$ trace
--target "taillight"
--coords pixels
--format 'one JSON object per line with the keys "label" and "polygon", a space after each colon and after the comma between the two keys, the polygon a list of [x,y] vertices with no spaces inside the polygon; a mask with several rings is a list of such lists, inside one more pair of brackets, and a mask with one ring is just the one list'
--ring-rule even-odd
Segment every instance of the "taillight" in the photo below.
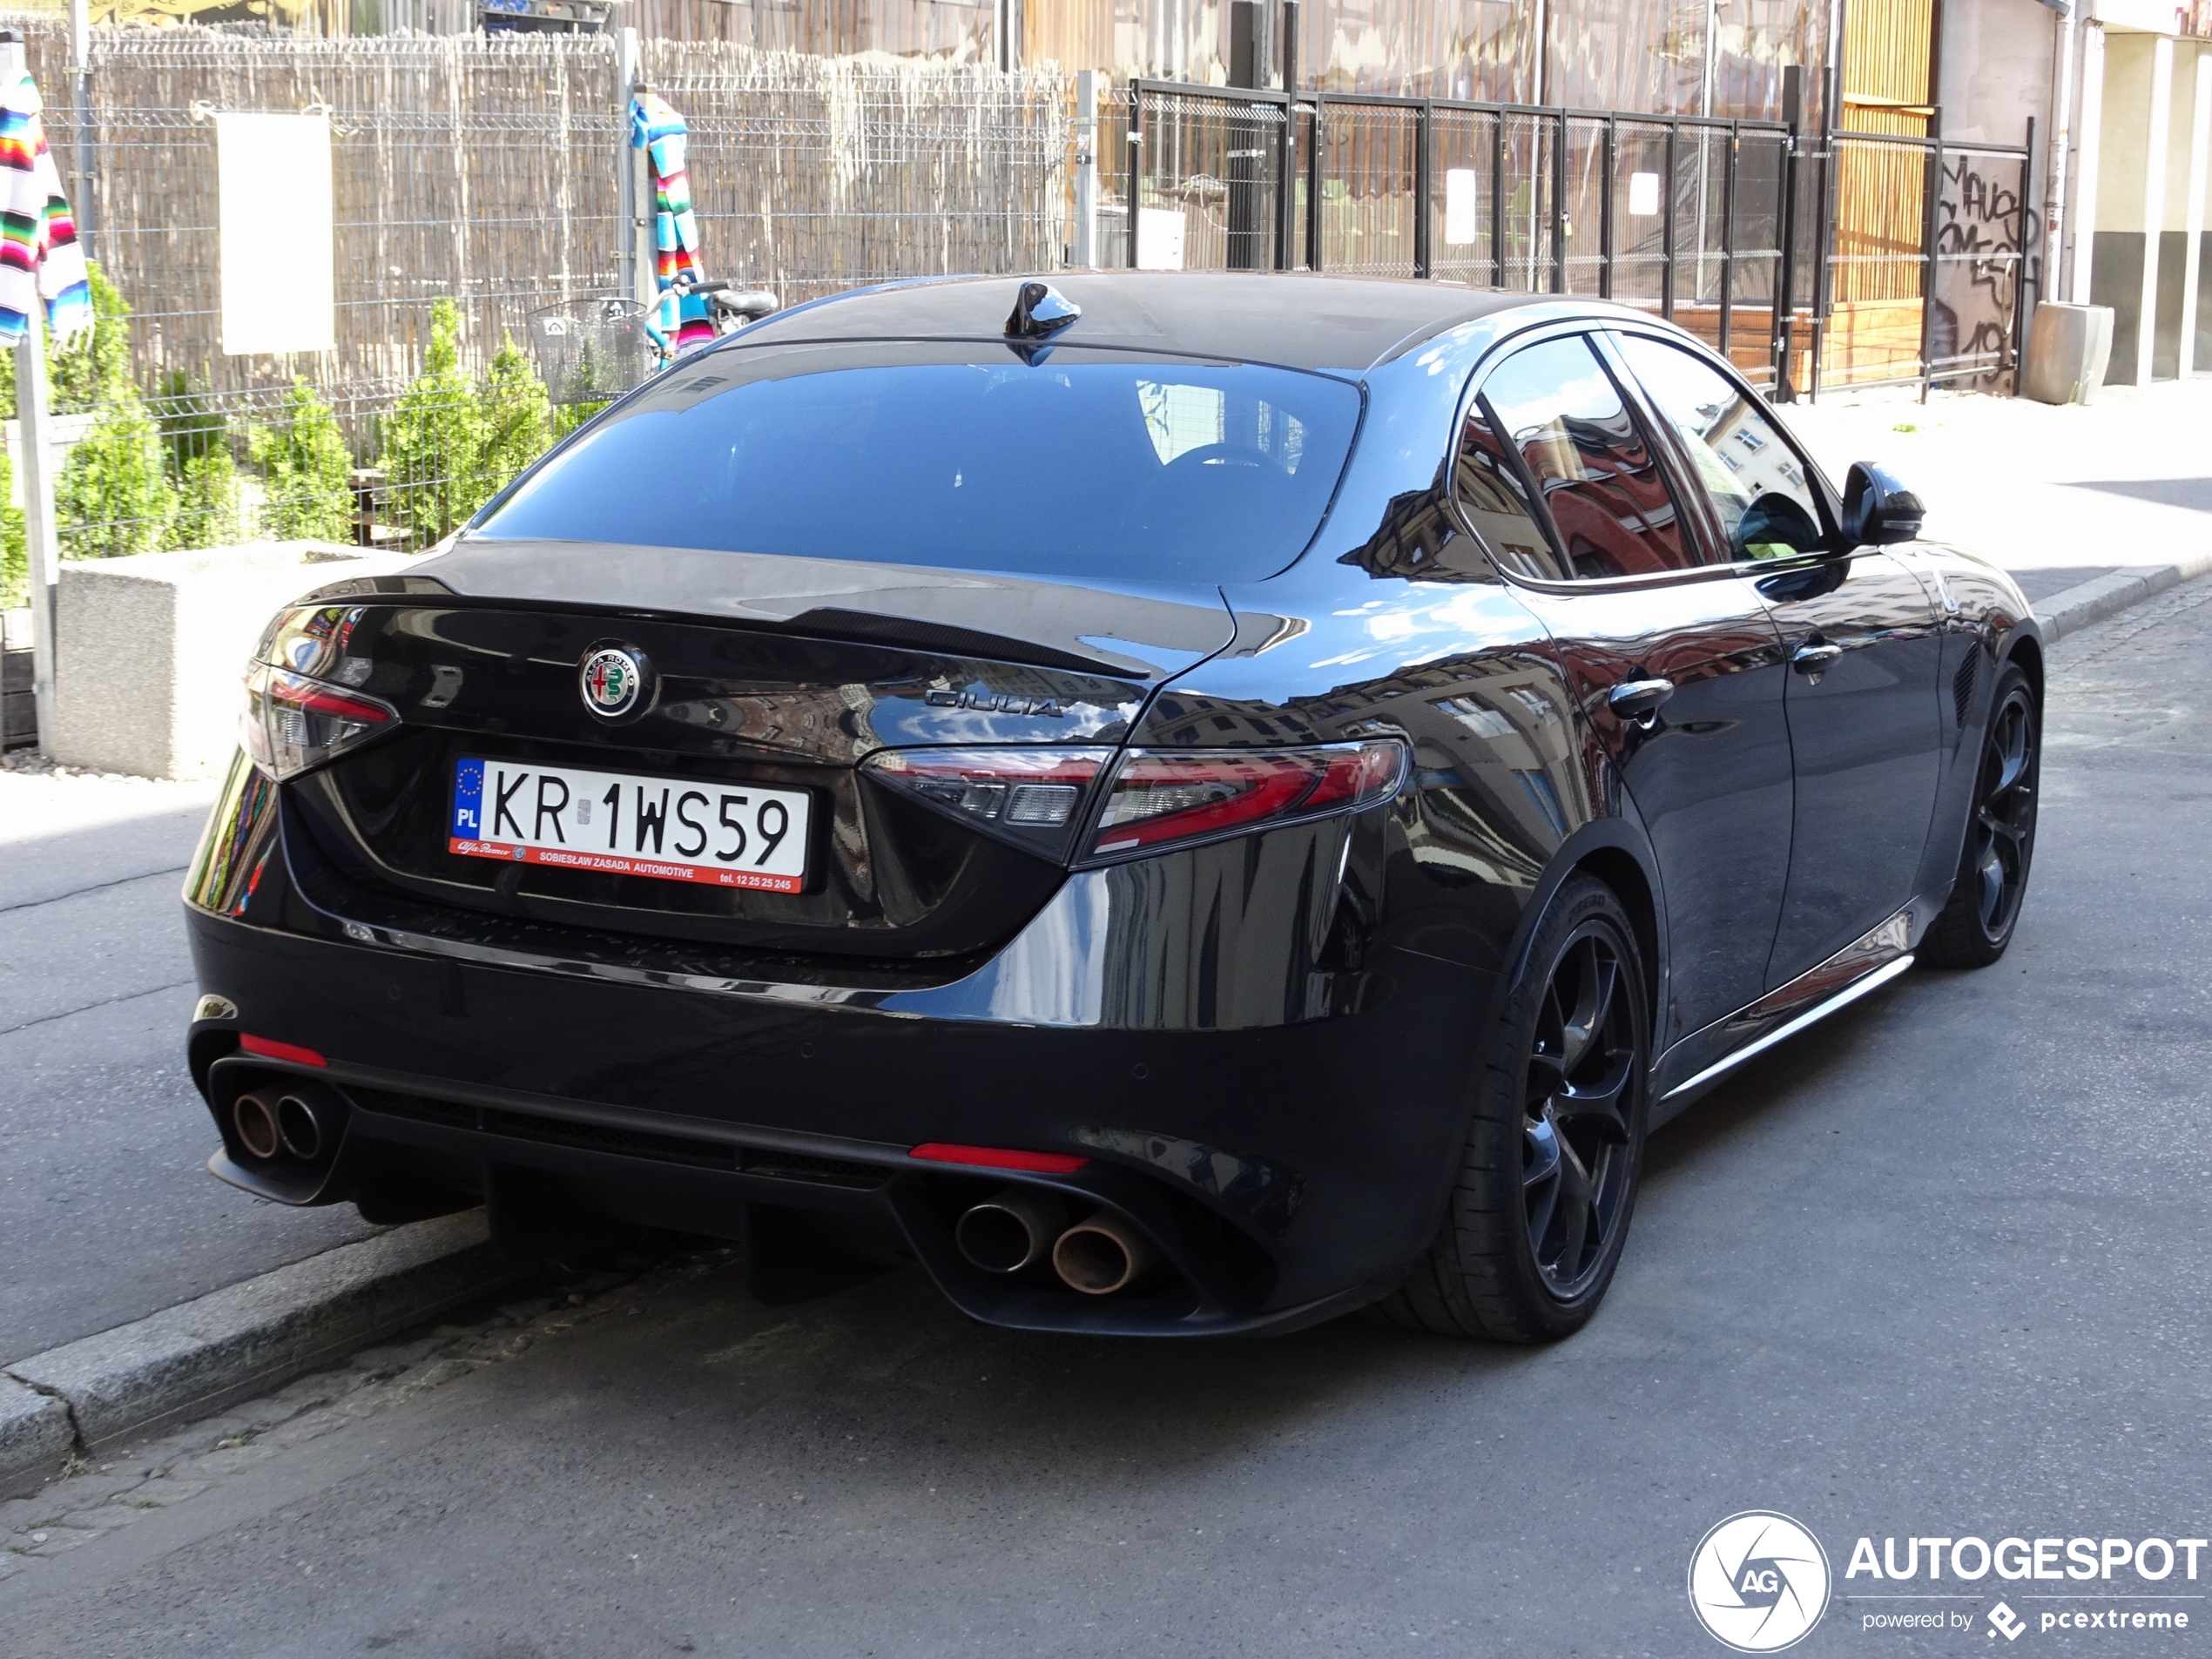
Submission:
{"label": "taillight", "polygon": [[[880,782],[959,821],[1056,861],[1104,861],[1378,804],[1396,792],[1405,772],[1407,750],[1395,738],[1275,751],[1127,752],[1116,762],[1110,748],[991,748],[880,751],[867,759],[863,768]],[[1095,804],[1102,785],[1107,792],[1103,812]]]}
{"label": "taillight", "polygon": [[1407,750],[1395,738],[1296,749],[1223,752],[1130,752],[1118,766],[1087,853],[1090,859],[1115,859],[1379,804],[1396,793],[1404,775]]}
{"label": "taillight", "polygon": [[900,794],[925,803],[965,824],[1055,861],[1064,860],[1084,819],[1094,784],[1113,753],[1108,748],[977,748],[880,751],[863,764],[869,774]]}
{"label": "taillight", "polygon": [[253,762],[275,780],[282,781],[324,763],[398,724],[398,711],[382,700],[323,681],[256,663],[250,667],[246,681],[246,700],[241,720],[240,741]]}

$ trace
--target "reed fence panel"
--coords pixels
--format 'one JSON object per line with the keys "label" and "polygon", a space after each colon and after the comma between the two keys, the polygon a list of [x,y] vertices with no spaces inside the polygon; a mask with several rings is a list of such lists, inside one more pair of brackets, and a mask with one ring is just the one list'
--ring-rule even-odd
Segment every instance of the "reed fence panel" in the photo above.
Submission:
{"label": "reed fence panel", "polygon": [[[98,29],[90,55],[90,118],[79,126],[71,94],[66,40],[51,18],[17,18],[48,106],[49,136],[89,226],[88,248],[130,304],[132,376],[174,462],[223,448],[241,468],[239,491],[203,510],[178,475],[179,503],[159,526],[86,507],[62,527],[65,546],[79,553],[197,545],[287,518],[250,435],[291,419],[290,388],[303,376],[335,413],[355,462],[389,465],[388,425],[426,364],[434,303],[449,297],[460,312],[460,390],[481,380],[505,340],[527,346],[532,309],[577,305],[618,292],[624,238],[617,181],[628,161],[626,99],[608,37],[518,35],[317,39],[227,28]],[[691,174],[708,272],[776,288],[787,305],[857,285],[914,276],[1055,268],[1068,239],[1073,86],[1054,69],[1007,72],[975,64],[824,59],[721,42],[645,42],[641,72],[689,121]],[[216,113],[322,111],[333,124],[336,347],[312,354],[225,356],[221,342]],[[485,499],[503,478],[409,478],[399,497],[416,509],[387,512],[366,485],[359,533],[420,543],[468,501]],[[419,440],[427,417],[419,388],[408,419]]]}

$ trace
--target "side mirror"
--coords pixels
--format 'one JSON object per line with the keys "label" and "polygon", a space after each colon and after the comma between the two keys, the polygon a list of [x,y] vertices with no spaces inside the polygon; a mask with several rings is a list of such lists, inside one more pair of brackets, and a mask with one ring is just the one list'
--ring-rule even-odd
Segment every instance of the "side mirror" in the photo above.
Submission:
{"label": "side mirror", "polygon": [[1817,522],[1797,501],[1777,492],[1767,492],[1752,500],[1742,515],[1731,534],[1731,556],[1737,560],[1769,560],[1820,550],[1826,538]]}
{"label": "side mirror", "polygon": [[1915,541],[1920,535],[1926,509],[1919,497],[1877,462],[1853,462],[1846,480],[1841,529],[1849,545],[1884,545]]}

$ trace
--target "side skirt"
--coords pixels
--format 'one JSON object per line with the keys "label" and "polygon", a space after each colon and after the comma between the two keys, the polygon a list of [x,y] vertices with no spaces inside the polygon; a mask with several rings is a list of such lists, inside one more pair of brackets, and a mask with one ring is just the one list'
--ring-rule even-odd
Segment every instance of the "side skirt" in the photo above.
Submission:
{"label": "side skirt", "polygon": [[[1918,905],[1901,910],[1838,954],[1736,1013],[1677,1042],[1658,1063],[1661,1091],[1651,1112],[1652,1129],[1669,1121],[1741,1065],[1898,977],[1913,965]],[[1671,1065],[1717,1049],[1725,1051],[1682,1082],[1665,1082]]]}

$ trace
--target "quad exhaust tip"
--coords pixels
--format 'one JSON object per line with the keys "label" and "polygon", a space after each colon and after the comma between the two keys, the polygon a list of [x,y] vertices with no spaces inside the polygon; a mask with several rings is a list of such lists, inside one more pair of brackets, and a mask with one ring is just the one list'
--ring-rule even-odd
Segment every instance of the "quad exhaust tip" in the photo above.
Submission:
{"label": "quad exhaust tip", "polygon": [[1067,1230],[1059,1238],[1052,1251],[1053,1266],[1063,1283],[1081,1293],[1097,1296],[1109,1295],[1130,1286],[1149,1269],[1155,1257],[1149,1243],[1120,1220],[1102,1211]]}
{"label": "quad exhaust tip", "polygon": [[283,1148],[283,1137],[278,1114],[281,1090],[266,1088],[242,1092],[234,1099],[232,1108],[233,1126],[244,1150],[258,1160],[273,1159]]}
{"label": "quad exhaust tip", "polygon": [[963,1258],[974,1267],[996,1274],[1015,1274],[1047,1260],[1068,1224],[1066,1204],[1054,1195],[1010,1185],[961,1213],[954,1227],[955,1242]]}
{"label": "quad exhaust tip", "polygon": [[322,1114],[311,1098],[299,1094],[287,1093],[277,1103],[277,1124],[285,1150],[294,1157],[312,1164],[320,1160],[330,1139]]}
{"label": "quad exhaust tip", "polygon": [[270,1161],[283,1153],[310,1165],[324,1163],[335,1149],[339,1124],[336,1107],[317,1090],[271,1085],[244,1091],[236,1097],[231,1108],[232,1123],[241,1148],[255,1160]]}

